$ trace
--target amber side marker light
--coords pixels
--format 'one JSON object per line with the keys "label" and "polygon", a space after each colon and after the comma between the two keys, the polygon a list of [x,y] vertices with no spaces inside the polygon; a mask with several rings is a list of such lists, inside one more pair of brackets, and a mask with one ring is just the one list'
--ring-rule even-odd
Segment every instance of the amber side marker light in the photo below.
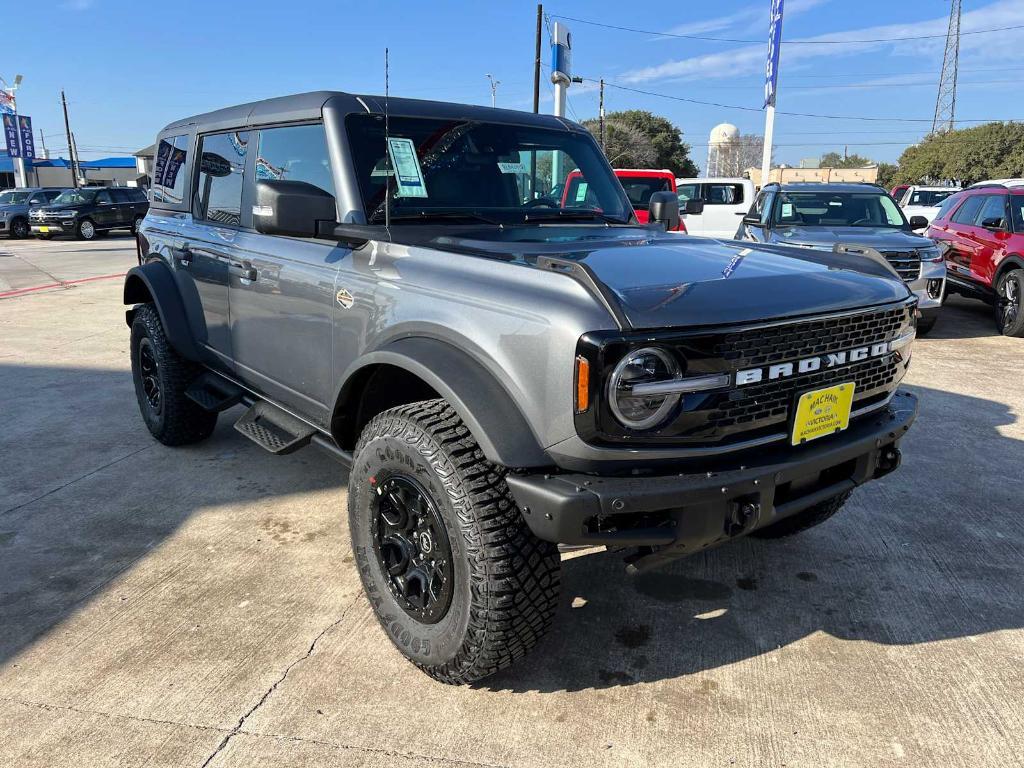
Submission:
{"label": "amber side marker light", "polygon": [[586,412],[589,408],[590,394],[589,390],[590,376],[589,361],[585,358],[581,356],[577,356],[575,360],[575,412],[578,414]]}

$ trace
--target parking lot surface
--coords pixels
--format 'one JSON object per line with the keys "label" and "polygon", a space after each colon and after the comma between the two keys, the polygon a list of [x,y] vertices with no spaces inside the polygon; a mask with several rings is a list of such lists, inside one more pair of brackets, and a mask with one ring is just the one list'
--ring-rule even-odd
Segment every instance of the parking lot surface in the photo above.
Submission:
{"label": "parking lot surface", "polygon": [[840,517],[785,541],[743,540],[633,580],[615,553],[582,553],[565,560],[560,615],[554,632],[526,662],[470,688],[444,687],[421,674],[392,650],[361,593],[345,527],[346,472],[314,448],[274,458],[231,429],[236,412],[224,414],[213,438],[197,447],[169,450],[151,439],[136,411],[119,275],[135,263],[134,240],[113,236],[95,243],[0,240],[0,766],[30,766],[924,766],[1024,765],[1024,521],[1021,485],[1024,474],[1024,355],[1020,340],[996,336],[988,307],[953,298],[931,337],[918,342],[907,385],[921,397],[921,414],[905,443],[902,470],[857,492]]}

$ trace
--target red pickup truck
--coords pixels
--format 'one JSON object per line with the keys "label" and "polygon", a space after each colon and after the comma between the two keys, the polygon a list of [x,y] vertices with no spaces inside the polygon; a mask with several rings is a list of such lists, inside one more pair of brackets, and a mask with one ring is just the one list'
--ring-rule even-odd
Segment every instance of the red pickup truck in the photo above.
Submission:
{"label": "red pickup truck", "polygon": [[[651,196],[656,192],[665,191],[676,192],[676,182],[674,174],[669,170],[635,169],[614,169],[614,173],[622,185],[640,223],[647,223],[649,216],[648,206]],[[588,187],[580,171],[574,169],[567,177],[561,203],[563,208],[571,205],[576,206],[590,204]],[[685,225],[681,219],[676,231],[686,233]]]}

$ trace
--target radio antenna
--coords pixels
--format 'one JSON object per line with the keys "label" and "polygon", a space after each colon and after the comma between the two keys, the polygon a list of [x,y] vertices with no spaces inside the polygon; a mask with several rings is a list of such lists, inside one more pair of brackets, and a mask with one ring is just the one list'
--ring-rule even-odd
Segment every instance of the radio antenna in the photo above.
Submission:
{"label": "radio antenna", "polygon": [[390,230],[390,181],[392,170],[392,164],[390,151],[389,134],[389,110],[388,106],[389,92],[389,50],[386,46],[385,51],[385,90],[384,109],[385,131],[385,156],[387,159],[387,167],[385,175],[385,226],[389,240],[391,239]]}

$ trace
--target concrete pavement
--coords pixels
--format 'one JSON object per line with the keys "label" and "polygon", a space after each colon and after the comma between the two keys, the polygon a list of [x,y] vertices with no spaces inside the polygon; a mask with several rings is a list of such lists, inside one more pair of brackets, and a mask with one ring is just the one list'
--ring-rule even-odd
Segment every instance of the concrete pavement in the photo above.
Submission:
{"label": "concrete pavement", "polygon": [[1024,453],[1024,345],[995,335],[987,307],[954,298],[931,338],[918,342],[908,385],[921,396],[921,417],[906,441],[902,471],[857,492],[839,518],[781,543],[745,540],[637,579],[628,579],[614,553],[580,554],[564,561],[562,604],[555,632],[525,663],[471,688],[448,688],[426,678],[391,649],[360,592],[344,522],[345,472],[314,449],[275,458],[234,432],[228,413],[209,442],[192,448],[167,450],[150,439],[138,416],[129,371],[119,278],[66,282],[123,272],[134,263],[133,240],[111,238],[97,243],[0,241],[0,293],[63,281],[67,284],[0,300],[0,763],[5,766],[812,766],[1024,765],[1024,521],[1021,512]]}

